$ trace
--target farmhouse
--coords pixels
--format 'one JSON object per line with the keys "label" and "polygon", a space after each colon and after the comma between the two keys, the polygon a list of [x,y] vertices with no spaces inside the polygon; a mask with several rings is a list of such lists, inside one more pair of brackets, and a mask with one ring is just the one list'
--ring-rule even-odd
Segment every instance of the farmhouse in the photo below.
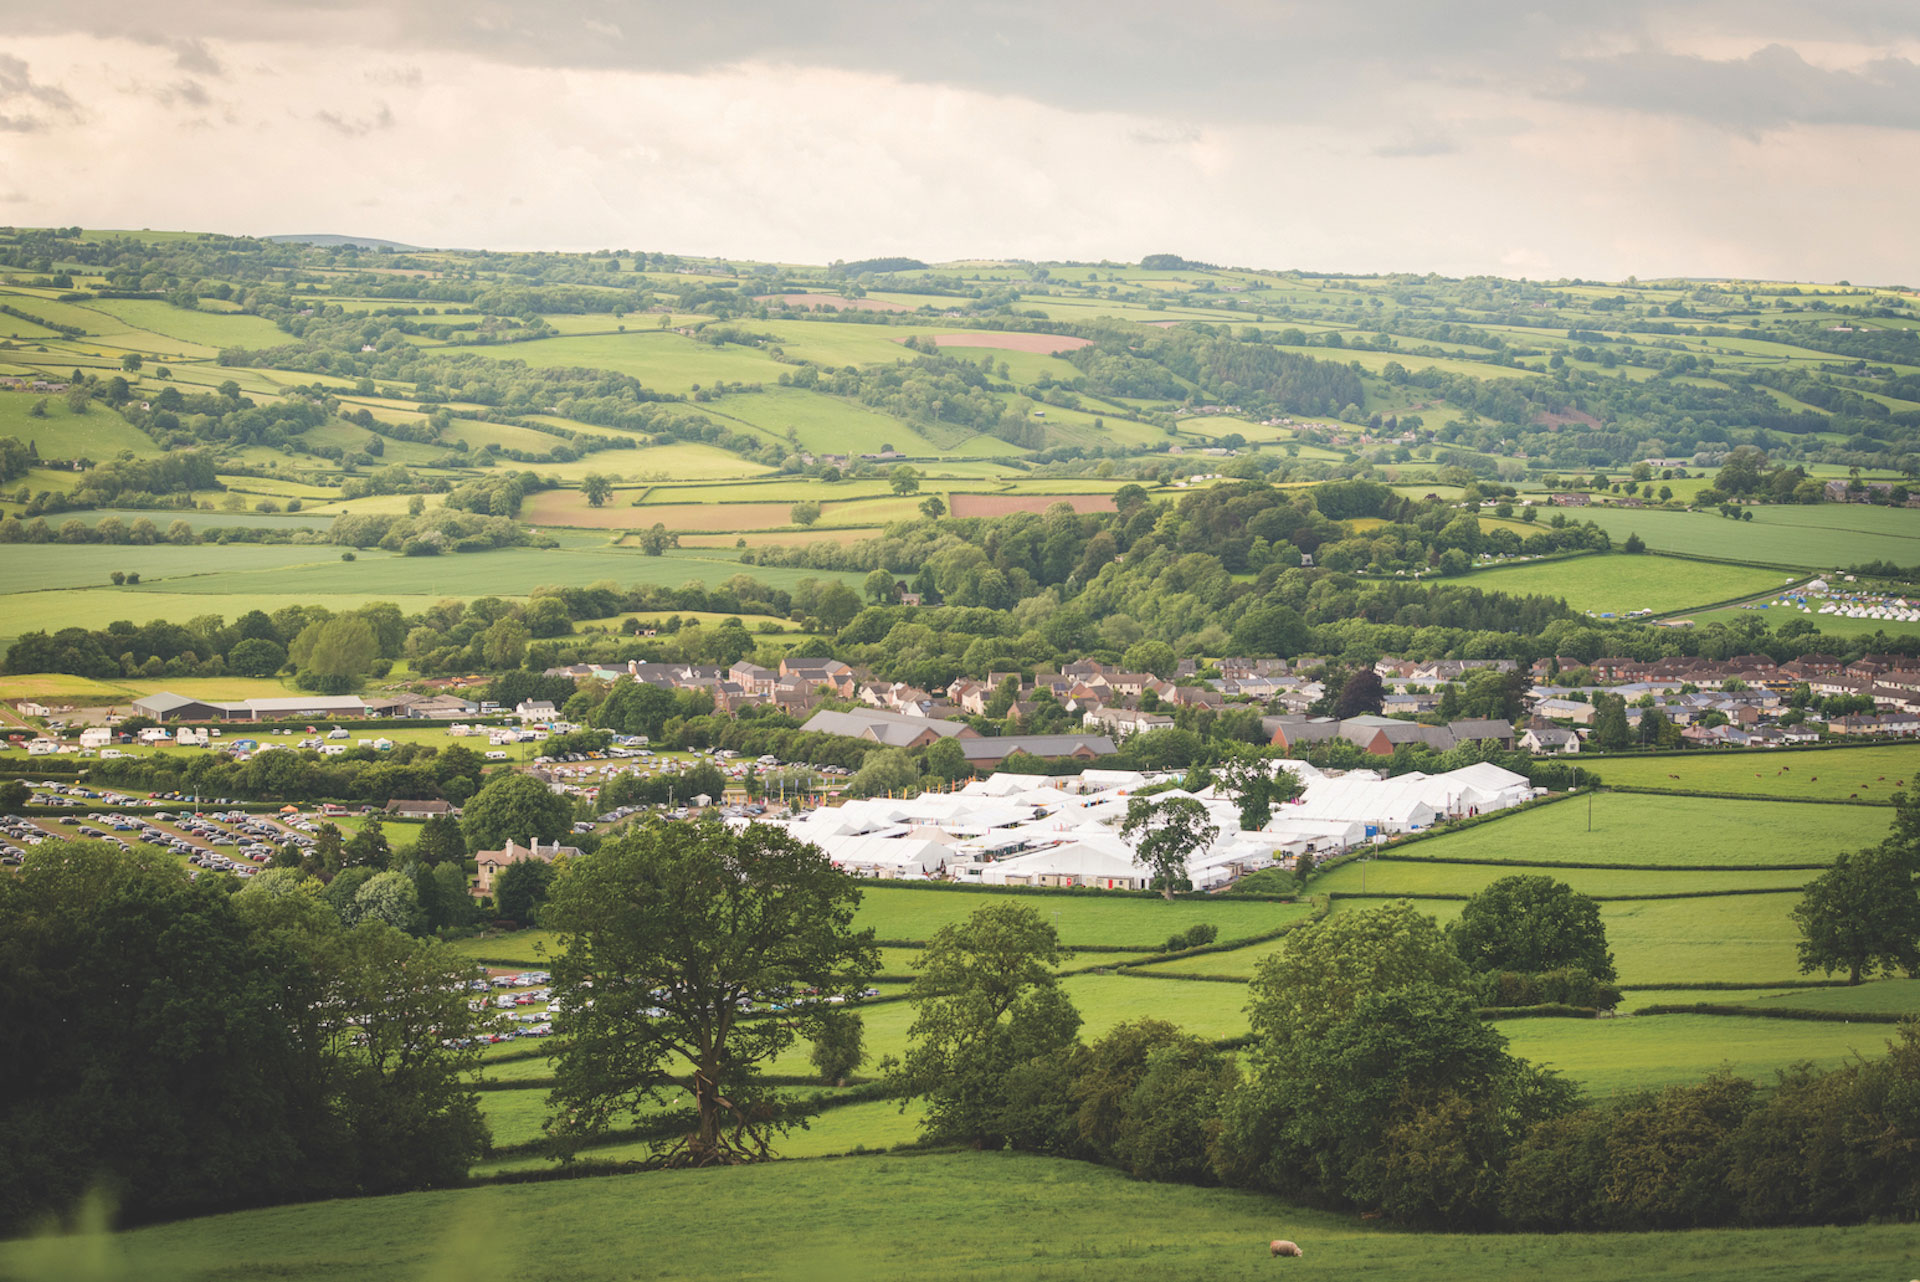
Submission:
{"label": "farmhouse", "polygon": [[1519,746],[1524,750],[1537,755],[1565,755],[1579,752],[1579,737],[1574,731],[1559,727],[1545,726],[1530,728],[1520,737]]}
{"label": "farmhouse", "polygon": [[529,846],[520,846],[511,840],[501,850],[481,851],[476,856],[478,875],[472,894],[477,898],[491,894],[494,881],[501,871],[511,864],[527,859],[538,859],[550,863],[559,856],[576,856],[581,852],[576,848],[555,843],[544,845],[536,837]]}

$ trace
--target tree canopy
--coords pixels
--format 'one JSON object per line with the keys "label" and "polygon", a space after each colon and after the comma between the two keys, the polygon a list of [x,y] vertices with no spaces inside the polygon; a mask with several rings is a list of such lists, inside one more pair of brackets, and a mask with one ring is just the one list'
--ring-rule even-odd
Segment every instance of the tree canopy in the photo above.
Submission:
{"label": "tree canopy", "polygon": [[542,920],[561,937],[553,970],[558,1046],[552,1103],[560,1119],[553,1134],[566,1154],[623,1115],[638,1115],[649,1101],[666,1104],[683,1091],[694,1101],[695,1119],[689,1133],[659,1145],[655,1157],[665,1164],[702,1166],[762,1160],[773,1155],[772,1142],[799,1116],[799,1107],[763,1082],[763,1066],[798,1039],[820,1035],[832,998],[855,1000],[879,964],[871,930],[857,932],[851,923],[862,893],[818,848],[758,824],[736,833],[716,822],[651,824],[560,866]]}

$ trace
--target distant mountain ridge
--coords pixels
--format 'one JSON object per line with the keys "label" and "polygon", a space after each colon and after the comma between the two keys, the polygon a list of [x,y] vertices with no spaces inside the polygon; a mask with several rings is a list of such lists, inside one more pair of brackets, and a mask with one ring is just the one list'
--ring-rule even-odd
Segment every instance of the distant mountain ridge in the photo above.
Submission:
{"label": "distant mountain ridge", "polygon": [[330,248],[352,245],[364,248],[411,252],[423,250],[424,247],[377,238],[328,234],[284,234],[264,237],[265,240],[278,243],[303,244],[319,247]]}

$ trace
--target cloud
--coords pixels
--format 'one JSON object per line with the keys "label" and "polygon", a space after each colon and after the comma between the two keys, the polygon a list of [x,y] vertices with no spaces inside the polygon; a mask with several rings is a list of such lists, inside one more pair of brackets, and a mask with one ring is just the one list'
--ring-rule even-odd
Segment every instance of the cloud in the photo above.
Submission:
{"label": "cloud", "polygon": [[424,73],[418,65],[408,65],[368,69],[364,74],[365,79],[371,83],[404,88],[419,88],[424,82]]}
{"label": "cloud", "polygon": [[1579,80],[1551,96],[1589,105],[1694,119],[1750,136],[1794,126],[1864,126],[1909,130],[1920,129],[1920,66],[1904,58],[1888,56],[1847,69],[1825,69],[1809,63],[1799,52],[1774,43],[1744,58],[1719,60],[1647,50],[1574,64]]}
{"label": "cloud", "polygon": [[175,68],[190,73],[215,77],[225,74],[224,65],[212,53],[204,40],[198,37],[164,36],[143,33],[133,35],[133,39],[144,45],[166,49],[173,53]]}
{"label": "cloud", "polygon": [[1370,153],[1379,158],[1426,158],[1454,154],[1460,150],[1460,144],[1452,136],[1428,127],[1415,127],[1404,132],[1395,139],[1375,146]]}
{"label": "cloud", "polygon": [[79,120],[80,111],[72,97],[61,87],[35,82],[28,62],[16,56],[0,52],[0,131],[22,133],[41,132],[61,121]]}
{"label": "cloud", "polygon": [[313,113],[313,119],[346,137],[361,138],[377,132],[391,129],[395,123],[395,118],[388,104],[381,103],[374,114],[367,118],[350,118],[331,111],[320,111]]}

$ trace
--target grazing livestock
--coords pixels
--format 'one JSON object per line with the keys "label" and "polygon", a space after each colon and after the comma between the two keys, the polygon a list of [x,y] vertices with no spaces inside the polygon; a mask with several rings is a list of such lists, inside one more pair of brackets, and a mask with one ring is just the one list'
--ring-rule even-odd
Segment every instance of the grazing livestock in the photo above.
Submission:
{"label": "grazing livestock", "polygon": [[1304,1252],[1302,1248],[1290,1240],[1275,1240],[1270,1243],[1270,1252],[1273,1257],[1303,1258]]}

